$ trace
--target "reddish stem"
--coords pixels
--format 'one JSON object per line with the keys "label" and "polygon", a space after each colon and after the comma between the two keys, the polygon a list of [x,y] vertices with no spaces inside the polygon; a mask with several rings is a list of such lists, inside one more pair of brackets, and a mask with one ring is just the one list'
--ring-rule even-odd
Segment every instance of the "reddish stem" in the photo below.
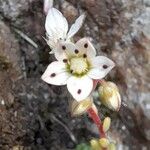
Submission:
{"label": "reddish stem", "polygon": [[100,118],[97,114],[92,107],[90,108],[89,108],[87,112],[88,112],[89,115],[97,126],[99,131],[100,136],[101,138],[105,138],[106,136],[104,131],[103,130],[103,126]]}
{"label": "reddish stem", "polygon": [[98,79],[98,83],[103,84],[107,82],[103,79],[99,80]]}

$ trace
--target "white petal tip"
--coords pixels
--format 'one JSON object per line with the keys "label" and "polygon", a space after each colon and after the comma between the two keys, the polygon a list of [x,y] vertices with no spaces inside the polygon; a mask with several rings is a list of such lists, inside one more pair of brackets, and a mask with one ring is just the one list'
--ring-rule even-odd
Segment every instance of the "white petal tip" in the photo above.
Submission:
{"label": "white petal tip", "polygon": [[43,7],[45,15],[47,15],[49,10],[51,10],[49,9],[53,7],[53,0],[44,0],[44,9]]}

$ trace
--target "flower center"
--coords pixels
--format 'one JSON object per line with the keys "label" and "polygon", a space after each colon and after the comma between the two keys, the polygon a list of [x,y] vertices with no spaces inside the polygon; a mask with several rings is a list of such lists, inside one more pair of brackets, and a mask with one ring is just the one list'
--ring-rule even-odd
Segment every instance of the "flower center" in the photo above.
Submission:
{"label": "flower center", "polygon": [[88,70],[88,63],[86,59],[82,57],[74,57],[76,58],[72,58],[70,61],[70,69],[71,73],[79,75],[86,73]]}

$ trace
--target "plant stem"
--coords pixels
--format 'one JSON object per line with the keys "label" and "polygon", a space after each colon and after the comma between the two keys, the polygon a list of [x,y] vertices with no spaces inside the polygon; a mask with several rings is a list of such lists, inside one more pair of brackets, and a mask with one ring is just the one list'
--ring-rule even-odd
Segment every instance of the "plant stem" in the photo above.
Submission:
{"label": "plant stem", "polygon": [[104,130],[103,132],[103,127],[102,122],[100,118],[97,113],[96,113],[92,107],[90,108],[89,108],[87,112],[88,112],[89,116],[90,116],[98,128],[100,136],[100,138],[105,138],[106,136]]}
{"label": "plant stem", "polygon": [[105,84],[107,82],[103,79],[97,81],[101,84]]}

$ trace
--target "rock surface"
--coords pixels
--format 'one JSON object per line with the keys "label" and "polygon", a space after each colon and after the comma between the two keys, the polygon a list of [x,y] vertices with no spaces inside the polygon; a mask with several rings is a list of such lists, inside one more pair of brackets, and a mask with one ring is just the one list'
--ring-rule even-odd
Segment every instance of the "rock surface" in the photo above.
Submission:
{"label": "rock surface", "polygon": [[0,11],[3,15],[3,16],[12,20],[16,20],[17,18],[18,17],[23,14],[23,13],[28,11],[29,10],[29,6],[33,0],[7,0],[3,1],[5,0],[0,0]]}
{"label": "rock surface", "polygon": [[0,21],[0,59],[0,91],[1,103],[3,100],[3,102],[11,105],[13,103],[14,99],[13,92],[12,90],[14,82],[18,79],[21,74],[21,59],[20,54],[18,41],[17,40],[11,32],[9,28],[4,22]]}
{"label": "rock surface", "polygon": [[[88,142],[92,137],[97,136],[97,131],[86,115],[78,118],[71,118],[69,110],[70,97],[65,87],[58,87],[47,84],[41,81],[40,77],[46,67],[55,58],[48,55],[49,49],[42,37],[45,36],[44,22],[45,18],[43,11],[43,1],[39,0],[0,0],[0,78],[0,149],[8,150],[23,149],[28,150],[33,149],[48,150],[69,150],[74,149],[77,143]],[[107,78],[117,83],[119,87],[124,102],[122,108],[118,114],[107,111],[103,106],[99,106],[99,102],[97,97],[96,103],[103,116],[108,115],[113,119],[111,131],[109,135],[112,140],[117,140],[118,144],[118,150],[124,149],[139,150],[144,149],[148,150],[150,143],[150,105],[149,94],[150,88],[149,84],[150,68],[150,34],[149,30],[150,26],[150,5],[148,0],[115,0],[111,1],[107,0],[66,0],[55,1],[55,6],[61,10],[67,18],[71,24],[79,14],[86,12],[87,16],[84,24],[82,28],[75,38],[77,40],[84,36],[91,37],[99,55],[106,55],[115,61],[116,67]],[[17,29],[26,35],[30,39],[38,45],[35,47],[14,30]]]}

